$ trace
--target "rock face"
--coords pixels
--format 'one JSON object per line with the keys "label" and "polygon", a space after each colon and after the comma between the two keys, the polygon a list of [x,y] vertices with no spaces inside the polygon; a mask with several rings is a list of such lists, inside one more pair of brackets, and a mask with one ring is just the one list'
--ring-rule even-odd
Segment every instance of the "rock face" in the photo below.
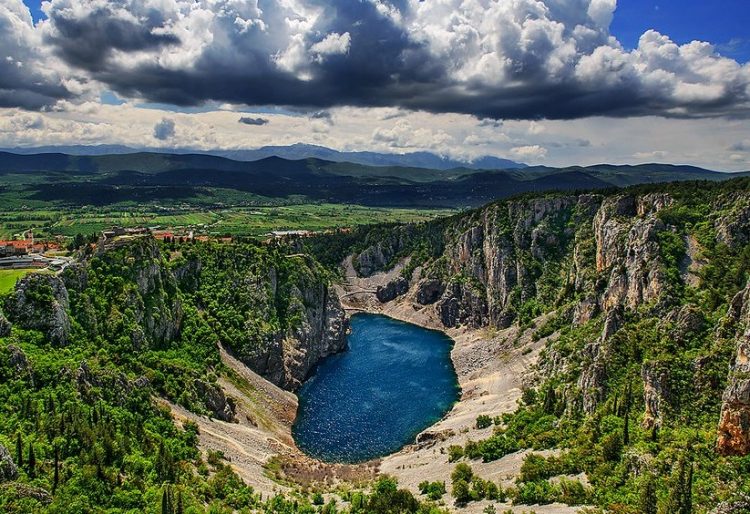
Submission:
{"label": "rock face", "polygon": [[415,227],[411,225],[400,226],[392,229],[378,241],[358,254],[354,256],[353,263],[359,274],[364,277],[368,277],[377,272],[385,269],[388,265],[393,263],[400,252],[407,247],[407,243],[414,234]]}
{"label": "rock face", "polygon": [[730,369],[728,385],[722,396],[722,407],[718,429],[717,451],[725,455],[750,455],[750,283],[745,290],[737,295],[730,306],[727,322],[734,328],[736,341],[736,357]]}
{"label": "rock face", "polygon": [[11,324],[4,315],[0,309],[0,337],[6,337],[10,335],[12,326]]}
{"label": "rock face", "polygon": [[718,240],[731,248],[735,248],[750,242],[750,199],[740,193],[736,193],[723,196],[718,199],[713,207],[717,210],[722,210],[729,205],[734,206],[732,211],[721,217],[717,220],[715,224],[718,236]]}
{"label": "rock face", "polygon": [[231,422],[235,421],[235,404],[232,398],[226,397],[222,389],[218,385],[209,383],[203,380],[195,379],[193,385],[195,390],[199,398],[203,400],[204,404],[213,417],[227,422]]}
{"label": "rock face", "polygon": [[409,288],[409,283],[404,277],[399,277],[390,281],[386,284],[382,286],[378,286],[376,292],[376,297],[381,303],[385,303],[391,301],[407,292]]}
{"label": "rock face", "polygon": [[[294,324],[288,328],[264,333],[264,339],[250,351],[242,351],[236,356],[252,369],[273,383],[287,390],[296,390],[307,377],[317,363],[324,357],[343,351],[346,347],[347,318],[335,291],[322,282],[292,284],[287,293],[289,297],[289,306],[286,313],[287,320],[296,320]],[[268,277],[262,281],[264,287],[258,289],[257,284],[248,285],[257,299],[256,304],[260,314],[254,312],[253,316],[263,316],[263,311],[270,317],[279,293],[279,281],[275,270],[271,270]],[[232,341],[226,343],[232,348]]]}
{"label": "rock face", "polygon": [[[668,287],[661,260],[659,240],[660,233],[671,229],[660,220],[658,213],[672,204],[672,198],[666,194],[624,195],[605,196],[585,194],[576,196],[554,196],[503,202],[492,205],[459,219],[444,230],[443,256],[425,264],[415,290],[415,301],[422,306],[436,303],[441,320],[446,327],[487,325],[502,328],[535,311],[529,307],[540,304],[552,309],[559,295],[574,294],[582,298],[573,315],[575,323],[584,323],[619,306],[633,309],[637,306],[661,299]],[[387,264],[403,247],[402,238],[395,235],[359,253],[360,273],[365,275]]]}
{"label": "rock face", "polygon": [[0,444],[0,483],[11,481],[15,480],[18,476],[18,470],[9,452],[6,447]]}
{"label": "rock face", "polygon": [[416,287],[416,301],[422,305],[427,305],[435,303],[443,293],[445,287],[439,279],[424,279],[419,281]]}
{"label": "rock face", "polygon": [[582,407],[585,413],[592,413],[604,397],[606,391],[607,373],[606,364],[609,339],[619,330],[623,322],[623,311],[621,307],[613,309],[607,314],[601,334],[596,341],[587,344],[584,349],[582,370],[578,382],[578,386],[582,396]]}
{"label": "rock face", "polygon": [[5,305],[5,310],[12,321],[22,328],[42,331],[53,344],[63,346],[68,344],[71,326],[69,314],[69,299],[68,292],[62,280],[56,276],[47,274],[35,273],[26,276],[17,283],[15,290],[7,299]]}
{"label": "rock face", "polygon": [[645,412],[642,425],[646,429],[659,428],[662,426],[663,418],[669,403],[670,395],[670,376],[667,363],[658,362],[646,362],[642,364],[641,375],[644,385],[644,396]]}
{"label": "rock face", "polygon": [[485,325],[487,321],[487,309],[484,291],[469,284],[456,281],[451,281],[437,304],[438,310],[442,324],[446,327],[468,326],[474,328],[478,328]]}
{"label": "rock face", "polygon": [[298,313],[303,322],[285,336],[283,349],[284,378],[279,384],[290,390],[296,390],[308,376],[316,364],[325,357],[343,351],[346,347],[347,318],[338,297],[332,288],[321,284],[316,287],[297,291],[298,297],[301,301],[298,305]]}

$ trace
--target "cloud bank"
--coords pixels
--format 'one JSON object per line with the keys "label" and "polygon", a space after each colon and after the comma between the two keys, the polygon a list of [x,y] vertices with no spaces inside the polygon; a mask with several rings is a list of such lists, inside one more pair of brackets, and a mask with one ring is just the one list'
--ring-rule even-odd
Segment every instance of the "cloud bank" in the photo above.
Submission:
{"label": "cloud bank", "polygon": [[635,50],[625,50],[608,31],[616,5],[616,0],[119,0],[52,0],[43,5],[48,19],[34,26],[21,0],[6,0],[0,10],[0,28],[5,35],[0,43],[0,53],[9,57],[0,64],[0,105],[36,109],[53,106],[57,100],[83,96],[87,88],[109,88],[124,97],[185,106],[214,102],[250,105],[276,105],[315,110],[344,106],[367,107],[394,107],[438,113],[461,113],[489,119],[574,119],[598,115],[625,117],[651,115],[678,118],[747,117],[750,112],[750,67],[720,56],[709,43],[694,42],[681,46],[655,31],[645,32]]}

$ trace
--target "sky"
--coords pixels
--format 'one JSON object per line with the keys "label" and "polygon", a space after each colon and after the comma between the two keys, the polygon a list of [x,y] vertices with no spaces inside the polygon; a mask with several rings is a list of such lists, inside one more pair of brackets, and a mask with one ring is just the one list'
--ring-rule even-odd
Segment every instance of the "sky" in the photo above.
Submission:
{"label": "sky", "polygon": [[671,162],[731,171],[750,169],[750,11],[745,0],[683,1],[548,0],[166,0],[0,0],[0,147],[117,144],[139,147],[234,149],[303,142],[344,150],[395,152],[428,151],[468,161],[487,154],[552,166],[602,163]]}

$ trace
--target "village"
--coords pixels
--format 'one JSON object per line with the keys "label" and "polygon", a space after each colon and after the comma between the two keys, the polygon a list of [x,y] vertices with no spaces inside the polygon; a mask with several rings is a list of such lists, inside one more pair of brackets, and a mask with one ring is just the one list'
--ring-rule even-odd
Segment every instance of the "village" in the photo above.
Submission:
{"label": "village", "polygon": [[0,240],[0,270],[15,270],[28,269],[33,270],[48,269],[52,271],[62,271],[71,260],[63,255],[64,250],[60,242],[40,241],[35,241],[32,230],[23,234],[24,238],[19,240]]}

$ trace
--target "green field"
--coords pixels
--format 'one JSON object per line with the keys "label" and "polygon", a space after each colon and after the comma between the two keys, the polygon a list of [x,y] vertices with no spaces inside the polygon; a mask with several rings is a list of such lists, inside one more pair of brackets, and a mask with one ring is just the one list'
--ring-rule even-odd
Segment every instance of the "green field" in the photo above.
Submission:
{"label": "green field", "polygon": [[149,227],[174,230],[193,230],[196,234],[215,235],[261,236],[273,231],[302,230],[317,231],[375,223],[398,222],[418,222],[452,214],[456,211],[441,209],[411,209],[366,207],[357,205],[308,203],[282,206],[248,207],[231,207],[223,209],[204,209],[188,206],[169,208],[158,208],[150,206],[106,208],[58,208],[8,210],[0,213],[0,238],[11,238],[33,228],[36,237],[51,238],[57,236],[71,237],[77,234],[93,234],[113,226],[134,227]]}
{"label": "green field", "polygon": [[13,270],[0,270],[0,294],[6,293],[10,291],[14,288],[16,281],[24,276],[29,273],[36,270],[28,269],[15,269]]}

